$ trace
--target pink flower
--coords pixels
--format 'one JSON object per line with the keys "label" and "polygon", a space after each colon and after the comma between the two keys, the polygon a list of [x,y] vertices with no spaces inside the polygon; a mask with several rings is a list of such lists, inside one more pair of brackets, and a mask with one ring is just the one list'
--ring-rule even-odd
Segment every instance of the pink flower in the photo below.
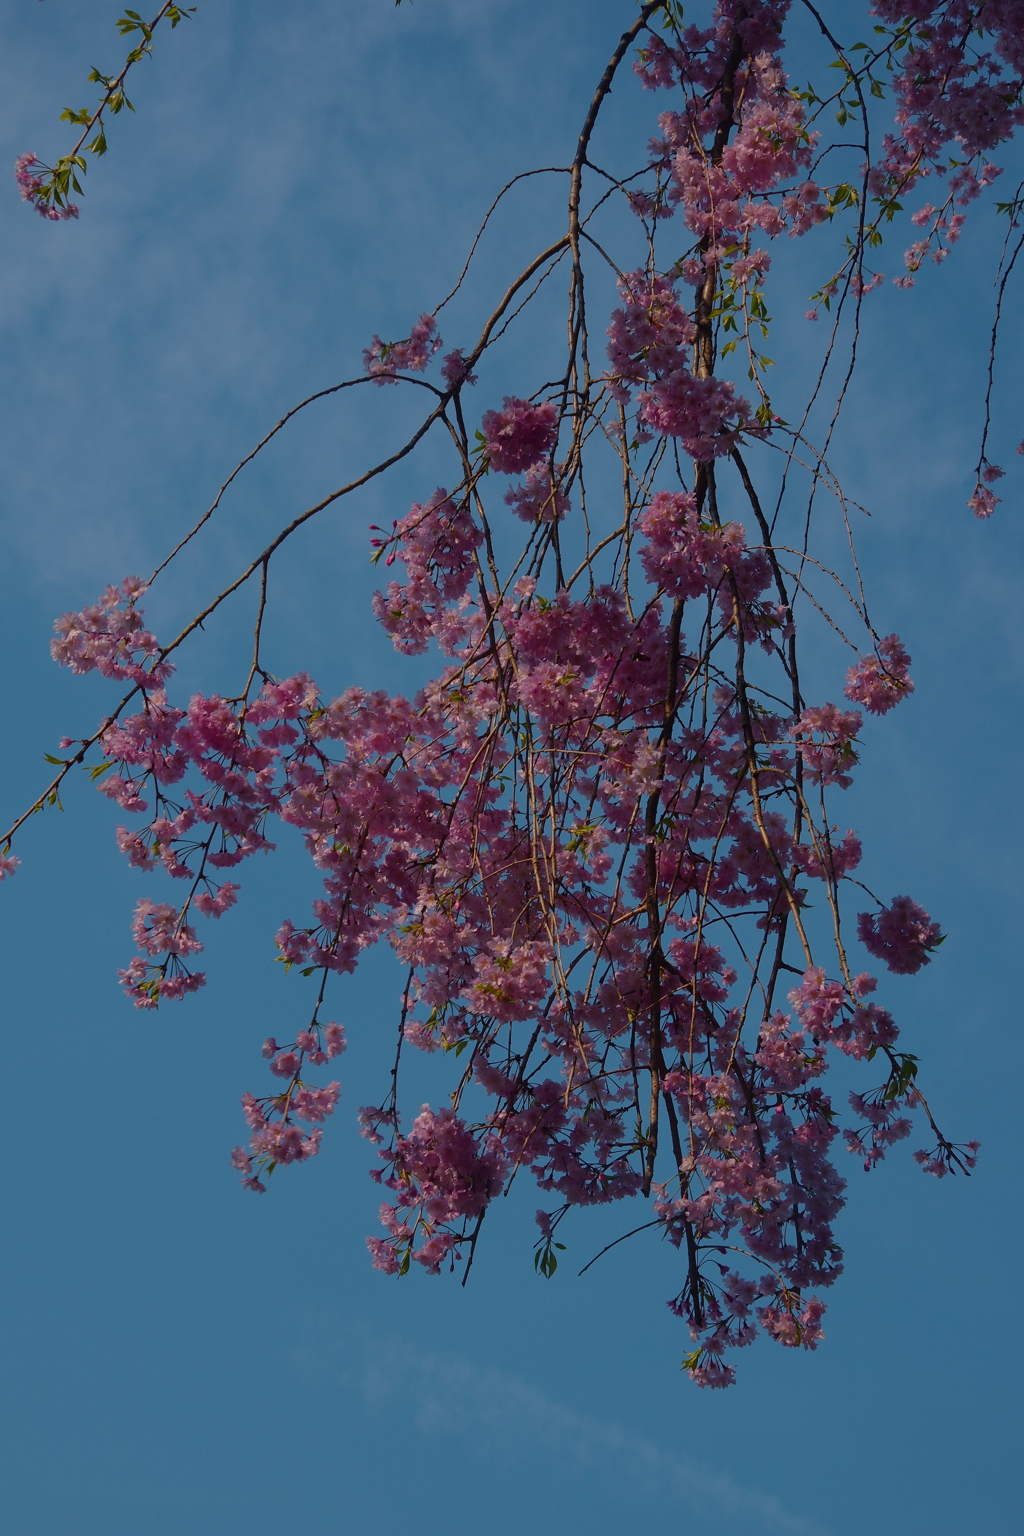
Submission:
{"label": "pink flower", "polygon": [[613,312],[608,330],[608,356],[611,366],[612,394],[624,402],[629,399],[629,386],[687,367],[695,330],[694,323],[681,302],[674,285],[669,278],[640,269],[618,279],[618,289],[626,304]]}
{"label": "pink flower", "polygon": [[842,985],[837,981],[829,981],[822,967],[810,967],[804,974],[800,987],[789,993],[789,999],[804,1027],[813,1033],[823,1033],[830,1029],[843,1004],[844,996]]}
{"label": "pink flower", "polygon": [[308,1122],[318,1122],[324,1120],[333,1113],[340,1095],[341,1085],[335,1080],[321,1089],[305,1085],[300,1086],[293,1095],[291,1103],[292,1110],[298,1118]]}
{"label": "pink flower", "polygon": [[679,438],[687,454],[696,459],[709,459],[731,453],[736,446],[742,431],[763,432],[753,422],[751,408],[745,399],[736,397],[733,384],[715,376],[701,378],[682,368],[655,380],[638,397],[641,421],[661,435]]}
{"label": "pink flower", "polygon": [[967,504],[972,510],[975,516],[980,519],[986,519],[992,515],[1001,498],[996,497],[993,493],[979,482],[973,494],[968,500]]}
{"label": "pink flower", "polygon": [[550,470],[546,464],[538,463],[532,465],[526,472],[525,484],[511,487],[504,494],[504,500],[523,521],[530,522],[549,523],[562,520],[569,508],[569,497],[559,489],[558,481],[553,481]]}
{"label": "pink flower", "polygon": [[[424,1105],[408,1136],[397,1136],[393,1150],[379,1154],[393,1169],[386,1185],[398,1192],[398,1205],[383,1204],[379,1210],[382,1223],[392,1239],[408,1244],[407,1255],[421,1264],[430,1273],[437,1273],[443,1260],[461,1239],[447,1225],[453,1221],[481,1216],[492,1198],[501,1192],[504,1180],[505,1154],[489,1132],[483,1146],[450,1107],[434,1111]],[[397,1264],[397,1250],[379,1247],[381,1240],[368,1241],[375,1265],[393,1273]],[[418,1230],[425,1238],[416,1249],[412,1244]],[[412,1214],[417,1207],[420,1213],[418,1219]]]}
{"label": "pink flower", "polygon": [[[806,778],[813,783],[836,783],[845,789],[852,781],[847,770],[857,764],[858,756],[852,744],[863,723],[861,715],[855,711],[843,712],[831,703],[805,709],[792,728],[792,735],[797,740]],[[820,742],[813,739],[816,735],[821,737]]]}
{"label": "pink flower", "polygon": [[[641,269],[618,280],[619,290],[627,304],[614,312],[608,329],[611,393],[624,403],[629,399],[631,386],[646,385],[638,396],[640,422],[662,435],[678,437],[690,456],[706,459],[730,452],[752,413],[747,401],[736,398],[732,384],[716,377],[700,378],[691,371],[694,322],[681,304],[671,279]],[[761,271],[768,259],[762,251],[746,259],[746,268],[740,265],[740,277]]]}
{"label": "pink flower", "polygon": [[492,943],[487,952],[479,954],[475,962],[473,982],[461,993],[473,1013],[507,1021],[529,1018],[541,1007],[550,989],[548,969],[550,951],[547,945],[535,941],[516,946],[500,940]]}
{"label": "pink flower", "polygon": [[[426,650],[432,637],[450,653],[451,645],[453,623],[453,604],[464,597],[476,571],[475,552],[484,539],[465,501],[459,506],[439,487],[424,505],[414,504],[405,518],[395,524],[390,539],[375,541],[381,549],[388,543],[394,545],[387,563],[399,558],[406,567],[407,583],[390,582],[385,593],[374,593],[373,610],[379,622],[392,635],[395,648],[405,654],[419,654]],[[461,610],[454,610],[456,630]]]}
{"label": "pink flower", "polygon": [[230,882],[225,882],[215,891],[198,892],[193,901],[193,905],[206,916],[218,917],[235,904],[240,887]]}
{"label": "pink flower", "polygon": [[78,613],[66,613],[54,623],[56,637],[51,643],[51,653],[56,661],[79,674],[94,670],[109,678],[128,679],[158,689],[173,674],[174,666],[158,660],[159,646],[154,636],[144,629],[136,600],[146,587],[137,577],[127,577],[120,587],[109,586],[97,603]]}
{"label": "pink flower", "polygon": [[470,373],[461,349],[456,349],[444,357],[441,370],[442,375],[451,390],[463,384],[476,384],[478,375]]}
{"label": "pink flower", "polygon": [[792,859],[804,873],[811,877],[834,881],[842,878],[859,864],[862,856],[862,845],[855,832],[849,831],[840,843],[825,834],[813,846],[794,845],[792,849]]}
{"label": "pink flower", "polygon": [[298,1055],[293,1051],[289,1050],[281,1053],[271,1063],[271,1071],[276,1075],[282,1077],[293,1077],[298,1070],[300,1064]]}
{"label": "pink flower", "polygon": [[553,446],[557,431],[557,408],[554,402],[543,402],[536,406],[519,397],[505,396],[501,412],[491,410],[485,413],[482,422],[486,453],[492,468],[503,473],[513,474],[522,473],[545,458]]}
{"label": "pink flower", "polygon": [[346,1047],[345,1032],[343,1026],[331,1021],[323,1028],[323,1036],[325,1047],[325,1053],[330,1059],[343,1053]]}
{"label": "pink flower", "polygon": [[784,1293],[784,1305],[768,1306],[760,1310],[762,1325],[777,1342],[789,1347],[801,1347],[814,1350],[824,1335],[819,1322],[826,1308],[818,1298],[810,1298],[804,1306],[800,1308],[800,1298],[792,1293]]}
{"label": "pink flower", "polygon": [[973,1140],[963,1145],[955,1145],[942,1140],[932,1151],[918,1150],[912,1156],[925,1172],[939,1178],[958,1171],[971,1171],[976,1165],[980,1142]]}
{"label": "pink flower", "polygon": [[390,375],[403,371],[423,371],[432,355],[438,351],[442,344],[440,336],[436,334],[436,320],[432,314],[423,314],[412,328],[409,338],[399,342],[384,343],[376,334],[363,354],[364,369],[370,376],[375,376],[378,384],[391,384],[398,381]]}
{"label": "pink flower", "polygon": [[185,923],[177,908],[167,903],[156,903],[144,897],[137,904],[132,926],[132,932],[140,948],[152,955],[165,954],[180,956],[202,951],[203,947],[191,926]]}
{"label": "pink flower", "polygon": [[38,173],[47,169],[32,152],[15,157],[15,180],[21,191],[22,198],[30,203],[42,217],[50,221],[59,221],[79,217],[79,205],[68,203],[61,207],[47,196],[47,184]]}
{"label": "pink flower", "polygon": [[725,579],[726,570],[738,563],[745,546],[744,531],[738,523],[730,523],[718,528],[700,521],[693,496],[685,492],[658,492],[639,520],[639,526],[647,541],[640,554],[645,574],[653,584],[685,599],[694,598],[719,587]]}
{"label": "pink flower", "polygon": [[848,670],[845,690],[846,696],[876,714],[885,714],[915,689],[909,675],[910,658],[897,634],[892,634],[878,642],[876,654],[863,658]]}
{"label": "pink flower", "polygon": [[396,1245],[384,1239],[372,1237],[366,1237],[366,1245],[372,1257],[374,1268],[380,1270],[389,1275],[396,1274],[400,1272],[400,1263],[399,1252]]}
{"label": "pink flower", "polygon": [[927,912],[907,896],[896,896],[889,907],[882,907],[878,914],[860,913],[857,920],[858,937],[872,955],[883,960],[891,971],[898,974],[914,974],[930,961],[931,953],[943,940],[939,926],[931,920]]}

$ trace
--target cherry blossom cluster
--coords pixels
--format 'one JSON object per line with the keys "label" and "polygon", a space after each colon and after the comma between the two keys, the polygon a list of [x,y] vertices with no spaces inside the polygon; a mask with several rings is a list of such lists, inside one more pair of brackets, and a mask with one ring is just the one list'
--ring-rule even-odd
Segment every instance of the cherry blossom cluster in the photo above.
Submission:
{"label": "cherry blossom cluster", "polygon": [[315,1015],[308,1028],[298,1032],[293,1045],[281,1047],[272,1036],[264,1042],[262,1053],[274,1075],[287,1081],[280,1092],[258,1098],[247,1092],[242,1097],[243,1114],[252,1132],[248,1150],[235,1146],[230,1162],[243,1176],[243,1186],[257,1193],[267,1192],[263,1179],[270,1176],[278,1165],[305,1160],[319,1152],[323,1121],[334,1112],[342,1087],[337,1080],[320,1087],[304,1082],[301,1075],[305,1061],[316,1067],[341,1054],[346,1046],[344,1027],[332,1021],[321,1026]]}
{"label": "cherry blossom cluster", "polygon": [[864,657],[849,670],[844,691],[849,699],[861,704],[872,713],[883,714],[887,712],[913,691],[914,685],[909,676],[910,658],[897,635],[893,634],[879,640],[874,654]]}
{"label": "cherry blossom cluster", "polygon": [[30,203],[42,217],[50,221],[61,221],[79,217],[79,206],[69,202],[60,207],[48,199],[45,175],[47,169],[32,152],[15,157],[15,179],[24,200]]}
{"label": "cherry blossom cluster", "polygon": [[699,461],[730,453],[744,432],[756,436],[759,430],[750,403],[735,394],[734,385],[713,375],[704,377],[694,373],[691,366],[695,331],[675,288],[665,276],[636,272],[620,280],[619,289],[627,305],[612,314],[608,347],[613,395],[624,403],[630,399],[630,386],[641,385],[637,398],[641,440],[657,435],[679,438],[686,453]]}
{"label": "cherry blossom cluster", "polygon": [[[888,1012],[866,1001],[873,978],[830,979],[813,965],[791,997],[795,1017],[770,1010],[747,1046],[735,968],[708,934],[731,913],[776,936],[801,919],[800,873],[836,887],[861,856],[855,834],[836,844],[798,793],[802,767],[819,782],[848,783],[859,715],[824,704],[791,718],[765,709],[712,656],[723,640],[739,652],[749,634],[777,647],[763,616],[771,565],[736,523],[720,525],[692,493],[657,492],[637,526],[650,595],[637,618],[614,587],[542,599],[528,580],[509,598],[468,585],[480,539],[465,504],[441,489],[397,524],[394,542],[431,634],[447,634],[445,614],[456,614],[464,636],[449,664],[415,701],[352,689],[328,702],[305,675],[265,685],[253,702],[196,697],[180,711],[156,687],[140,711],[106,730],[103,747],[115,770],[103,786],[126,810],[158,812],[141,832],[118,831],[129,862],[190,882],[183,905],[140,901],[133,929],[141,951],[122,976],[137,1006],[152,1007],[202,984],[186,964],[201,948],[188,912],[218,916],[234,903],[238,887],[214,876],[264,847],[269,816],[300,828],[325,884],[307,927],[284,921],[277,940],[284,963],[322,974],[352,971],[366,946],[385,938],[410,972],[403,1040],[427,1053],[472,1051],[452,1109],[422,1112],[406,1135],[393,1102],[362,1112],[368,1135],[383,1146],[384,1237],[369,1239],[375,1264],[391,1273],[417,1263],[432,1273],[470,1243],[492,1197],[524,1169],[565,1208],[620,1199],[651,1186],[656,1132],[636,1133],[638,1073],[658,1084],[678,1173],[661,1187],[656,1208],[669,1238],[697,1254],[676,1307],[699,1342],[691,1372],[708,1385],[732,1380],[721,1351],[754,1337],[751,1316],[780,1341],[811,1348],[820,1335],[821,1302],[803,1291],[830,1284],[842,1267],[832,1228],[843,1184],[827,1157],[838,1130],[820,1078],[829,1046],[859,1061],[894,1050],[898,1030]],[[232,1156],[249,1189],[263,1190],[266,1170],[313,1155],[339,1089],[310,1086],[301,1071],[338,1053],[341,1031],[315,1022],[290,1045],[264,1047],[282,1092],[243,1100],[252,1140]],[[861,923],[865,945],[896,971],[917,968],[938,931],[917,905],[902,898]],[[739,1236],[759,1270],[755,1281],[711,1280],[700,1256]],[[377,612],[401,650],[411,643],[393,616],[412,605],[400,587]],[[672,733],[664,733],[666,666],[672,643],[679,649]],[[694,644],[673,624],[671,603],[694,613]],[[798,804],[807,841],[788,832],[781,810]],[[481,1096],[475,1119],[459,1113],[459,1098]],[[893,636],[884,644],[889,663],[903,654]],[[887,1143],[876,1125],[872,1157]],[[84,629],[65,615],[62,634]]]}
{"label": "cherry blossom cluster", "polygon": [[[389,1274],[469,1267],[490,1202],[527,1178],[543,1193],[537,1268],[553,1273],[556,1230],[573,1209],[651,1197],[656,1232],[680,1252],[681,1284],[670,1305],[692,1332],[686,1368],[701,1386],[732,1382],[727,1352],[765,1334],[788,1348],[814,1349],[823,1336],[824,1291],[841,1273],[842,1148],[872,1169],[923,1115],[936,1144],[914,1154],[927,1173],[970,1171],[978,1150],[939,1133],[894,1019],[850,951],[855,943],[898,976],[918,972],[943,940],[937,923],[908,895],[858,914],[854,939],[843,926],[848,884],[865,859],[860,837],[833,813],[862,759],[863,712],[881,717],[914,693],[904,642],[870,630],[843,684],[851,708],[801,692],[795,607],[802,599],[744,459],[783,439],[763,386],[768,241],[806,233],[835,215],[834,193],[814,180],[818,133],[781,67],[785,0],[721,0],[704,29],[647,6],[638,72],[645,86],[671,91],[643,187],[623,189],[651,235],[646,260],[616,267],[619,301],[608,319],[606,363],[582,348],[582,306],[573,310],[566,378],[470,414],[465,396],[485,346],[446,354],[431,406],[456,445],[453,475],[372,540],[372,559],[390,573],[371,610],[399,654],[434,657],[434,676],[411,697],[350,687],[333,697],[303,672],[278,681],[257,654],[241,695],[169,699],[173,669],[139,608],[146,584],[131,578],[57,623],[56,660],[131,685],[123,707],[98,730],[100,788],[134,823],[116,831],[130,865],[178,881],[176,901],[140,900],[132,927],[138,951],[120,975],[134,1005],[148,1010],[202,986],[196,915],[219,918],[236,906],[240,885],[225,875],[272,844],[277,821],[300,832],[319,883],[309,912],[283,917],[275,939],[283,966],[311,978],[317,1001],[290,1043],[264,1042],[272,1092],[242,1098],[250,1141],[231,1155],[245,1187],[261,1193],[275,1168],[314,1156],[341,1086],[309,1079],[345,1048],[341,1026],[319,1021],[326,993],[375,943],[389,944],[406,977],[391,1087],[358,1118],[379,1159],[381,1232],[367,1239],[374,1266]],[[945,174],[938,157],[955,140],[982,156],[1017,126],[1018,4],[905,8],[878,0],[897,85],[897,124],[871,177],[876,197],[893,200],[926,174]],[[425,370],[442,347],[434,314],[424,313],[405,340],[367,347],[364,376],[382,385]],[[622,527],[594,543],[582,464],[593,438],[622,463]],[[445,1103],[403,1121],[399,1066],[411,1049],[448,1074]],[[826,1078],[838,1057],[869,1076],[848,1098],[855,1123],[843,1127]],[[955,241],[962,215],[929,206],[917,220],[929,240]],[[716,368],[742,340],[757,408]],[[961,165],[946,183],[958,205],[976,194],[991,171]],[[967,55],[955,37],[980,26],[996,39],[996,55]],[[579,223],[570,220],[574,305],[582,289]],[[664,260],[653,244],[669,228],[680,242]],[[975,510],[986,516],[995,500],[979,480]],[[875,286],[846,260],[856,293]]]}
{"label": "cherry blossom cluster", "polygon": [[882,907],[877,914],[859,914],[858,919],[858,936],[870,953],[883,960],[891,971],[900,974],[914,974],[930,961],[931,953],[942,940],[940,929],[922,908],[909,897],[897,896],[888,907]]}
{"label": "cherry blossom cluster", "polygon": [[[665,211],[681,207],[688,227],[701,239],[703,267],[714,267],[738,243],[749,257],[749,237],[758,230],[773,238],[785,230],[801,235],[829,215],[820,187],[805,174],[812,161],[816,135],[806,128],[804,105],[790,89],[778,55],[789,0],[750,4],[742,0],[722,0],[709,27],[689,26],[672,44],[653,32],[635,68],[648,89],[681,87],[688,103],[683,111],[664,111],[659,120],[662,137],[655,143],[657,161],[669,174]],[[686,275],[696,281],[703,275],[695,263]],[[754,265],[759,276],[768,268],[763,256]]]}
{"label": "cherry blossom cluster", "polygon": [[138,684],[158,686],[172,674],[173,668],[158,658],[158,647],[155,638],[143,628],[137,604],[147,585],[138,577],[126,577],[119,587],[109,586],[97,602],[78,613],[66,613],[55,623],[56,637],[51,643],[51,652],[55,660],[79,675],[96,669],[102,676],[115,679],[129,679]]}
{"label": "cherry blossom cluster", "polygon": [[[376,334],[363,355],[364,368],[367,374],[375,378],[378,384],[393,384],[397,382],[395,375],[402,371],[423,372],[431,358],[443,344],[438,332],[434,315],[424,314],[412,328],[409,337],[398,342],[384,343]],[[447,367],[455,367],[453,354],[445,360]]]}
{"label": "cherry blossom cluster", "polygon": [[[873,175],[873,186],[881,195],[901,196],[923,176],[945,175],[950,167],[941,158],[953,144],[951,190],[961,206],[975,198],[994,172],[984,164],[978,173],[971,164],[1011,137],[1024,121],[1021,91],[1024,74],[1024,7],[1019,0],[909,0],[874,0],[873,12],[906,38],[894,84],[897,100],[895,131],[885,136],[883,157]],[[982,39],[982,47],[973,47],[972,34]]]}

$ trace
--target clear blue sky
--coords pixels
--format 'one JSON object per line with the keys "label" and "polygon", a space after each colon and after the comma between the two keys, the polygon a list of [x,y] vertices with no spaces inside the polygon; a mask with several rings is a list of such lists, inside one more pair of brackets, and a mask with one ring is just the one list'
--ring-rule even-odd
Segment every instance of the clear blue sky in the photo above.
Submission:
{"label": "clear blue sky", "polygon": [[[1011,1455],[1020,1445],[1019,1005],[1022,494],[1019,293],[1009,305],[992,457],[1009,470],[996,518],[982,526],[968,514],[992,296],[995,223],[980,210],[959,249],[911,293],[879,295],[835,457],[849,492],[873,510],[860,535],[878,627],[901,632],[914,658],[915,697],[868,733],[860,780],[840,809],[865,840],[865,878],[886,896],[907,890],[941,921],[950,938],[921,977],[887,981],[886,998],[925,1065],[929,1094],[956,1138],[980,1137],[983,1157],[972,1181],[928,1180],[901,1150],[869,1178],[848,1160],[847,1274],[831,1294],[824,1347],[799,1357],[765,1343],[747,1352],[730,1393],[700,1393],[677,1369],[688,1340],[663,1303],[677,1286],[674,1255],[653,1243],[622,1245],[580,1280],[574,1272],[631,1213],[576,1221],[564,1267],[549,1285],[532,1274],[533,1198],[525,1187],[497,1214],[468,1291],[445,1278],[389,1280],[371,1271],[363,1243],[379,1199],[353,1109],[379,1097],[398,982],[383,955],[337,989],[337,1013],[349,1026],[342,1106],[313,1164],[281,1173],[263,1200],[240,1193],[226,1155],[240,1135],[239,1092],[264,1085],[258,1043],[295,1012],[295,981],[271,963],[277,921],[307,904],[313,876],[294,847],[245,869],[241,908],[208,934],[209,986],[193,1000],[142,1016],[120,999],[114,973],[132,952],[127,922],[138,895],[158,893],[117,854],[112,809],[81,782],[21,840],[22,870],[4,889],[3,1508],[10,1536],[326,1536],[393,1526],[435,1536],[459,1526],[496,1536],[731,1531],[799,1536],[1009,1536],[1021,1518]],[[165,38],[135,84],[136,117],[114,124],[108,161],[91,169],[80,222],[51,228],[0,191],[2,263],[3,806],[17,809],[35,793],[59,735],[86,735],[104,710],[107,686],[56,670],[46,652],[54,615],[92,600],[108,580],[150,570],[255,440],[299,397],[354,373],[371,332],[397,337],[450,286],[479,213],[507,174],[570,159],[579,120],[629,7],[606,0],[350,0],[221,0]],[[441,475],[431,449],[295,544],[272,579],[274,670],[306,667],[333,693],[352,681],[408,691],[420,672],[394,656],[369,619],[368,523],[390,524]],[[396,390],[316,408],[232,492],[200,555],[151,597],[154,627],[167,634],[279,525],[398,440],[408,410]],[[85,74],[120,58],[107,0],[0,0],[3,166],[25,149],[50,159],[65,146],[58,111],[90,100]],[[558,221],[560,190],[537,183],[484,247],[483,278],[442,328],[447,344],[466,341],[487,297]],[[180,690],[219,687],[237,668],[250,611],[240,603],[181,661]],[[620,168],[637,159],[658,102],[623,80],[600,152]],[[807,241],[779,309],[799,316],[827,258]],[[481,384],[481,409],[521,378],[516,342]],[[808,365],[811,327],[787,329],[779,361]],[[823,693],[835,658],[825,646],[819,659]],[[896,272],[902,237],[882,265]]]}

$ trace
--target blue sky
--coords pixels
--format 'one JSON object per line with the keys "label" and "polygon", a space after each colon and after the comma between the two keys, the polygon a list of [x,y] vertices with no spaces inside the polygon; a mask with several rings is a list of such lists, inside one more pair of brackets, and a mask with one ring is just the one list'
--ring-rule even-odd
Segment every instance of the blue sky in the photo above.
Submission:
{"label": "blue sky", "polygon": [[[398,982],[383,955],[337,989],[337,1013],[349,1026],[342,1106],[314,1163],[282,1174],[264,1200],[242,1195],[225,1159],[240,1134],[239,1093],[264,1082],[258,1043],[296,1009],[295,981],[269,962],[280,916],[304,910],[313,882],[294,846],[245,870],[240,909],[208,934],[209,986],[188,1003],[140,1016],[121,999],[114,976],[131,951],[127,919],[148,884],[119,858],[110,806],[81,783],[26,832],[18,877],[1,891],[6,952],[2,1450],[7,1529],[19,1536],[261,1536],[292,1526],[318,1536],[398,1523],[435,1536],[461,1522],[489,1532],[744,1531],[812,1536],[1009,1534],[1020,1522],[1010,1449],[1019,1445],[1019,1005],[1022,463],[1012,451],[1024,433],[1017,298],[1011,291],[991,456],[1009,470],[996,518],[982,526],[968,514],[999,233],[980,207],[959,249],[906,295],[887,287],[867,313],[864,357],[833,456],[849,492],[873,511],[859,534],[877,626],[901,632],[914,658],[915,697],[868,732],[860,779],[840,809],[865,840],[864,878],[886,896],[909,890],[950,935],[926,972],[886,982],[886,999],[926,1067],[929,1096],[956,1137],[984,1143],[975,1178],[938,1185],[898,1152],[868,1178],[850,1158],[846,1275],[829,1297],[825,1345],[799,1358],[766,1343],[748,1351],[733,1391],[701,1394],[678,1370],[687,1339],[663,1304],[676,1288],[674,1255],[655,1245],[623,1244],[580,1280],[574,1273],[630,1213],[577,1221],[562,1271],[547,1285],[532,1274],[533,1198],[525,1188],[498,1213],[469,1288],[420,1276],[391,1282],[371,1271],[363,1243],[379,1201],[352,1111],[378,1096]],[[491,191],[521,168],[567,162],[591,91],[630,8],[604,0],[419,0],[396,11],[390,0],[220,0],[163,39],[133,90],[138,115],[114,125],[108,161],[91,169],[80,222],[50,227],[3,193],[0,507],[5,583],[0,654],[4,700],[3,805],[16,810],[35,793],[58,736],[90,732],[109,697],[103,682],[57,671],[46,651],[54,615],[93,599],[109,579],[151,569],[256,439],[298,398],[354,373],[370,333],[396,336],[448,289]],[[422,673],[393,654],[370,621],[366,526],[399,517],[444,473],[433,446],[295,543],[272,578],[274,670],[307,668],[333,693],[350,682],[409,690]],[[399,441],[410,408],[395,390],[315,406],[231,492],[200,551],[151,596],[153,626],[167,634],[280,524]],[[86,72],[118,59],[113,7],[98,0],[1,0],[4,165],[26,148],[49,159],[64,146],[58,111],[87,102]],[[481,276],[441,325],[448,345],[467,340],[489,297],[559,222],[562,190],[554,178],[529,184],[482,250]],[[809,239],[777,289],[779,367],[804,378],[819,336],[799,319],[828,259]],[[241,666],[251,609],[239,601],[180,660],[180,691],[221,686]],[[658,103],[624,80],[613,96],[601,151],[618,168],[638,160]],[[527,346],[513,339],[480,384],[481,409],[521,382]],[[834,697],[840,656],[823,639],[807,665]],[[902,236],[882,266],[897,271]]]}

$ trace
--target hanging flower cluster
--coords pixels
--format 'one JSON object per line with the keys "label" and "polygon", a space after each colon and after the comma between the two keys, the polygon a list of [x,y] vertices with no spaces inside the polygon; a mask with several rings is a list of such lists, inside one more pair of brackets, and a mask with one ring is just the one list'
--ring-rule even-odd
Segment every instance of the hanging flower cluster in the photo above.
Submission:
{"label": "hanging flower cluster", "polygon": [[[475,346],[445,355],[429,421],[449,431],[457,459],[453,477],[373,540],[374,560],[400,569],[373,598],[374,616],[402,655],[436,654],[438,672],[413,698],[350,687],[333,698],[303,673],[276,681],[257,652],[242,695],[169,702],[170,653],[143,626],[143,582],[131,578],[57,624],[56,660],[131,685],[99,732],[101,790],[138,821],[116,833],[130,864],[181,881],[178,902],[139,901],[123,986],[147,1010],[202,986],[196,916],[221,917],[240,888],[224,876],[270,842],[275,820],[299,829],[322,885],[309,913],[284,920],[276,937],[281,962],[318,979],[312,1015],[291,1041],[264,1043],[275,1091],[242,1100],[250,1141],[232,1155],[247,1188],[261,1192],[275,1167],[314,1156],[341,1088],[307,1078],[344,1050],[344,1030],[320,1017],[330,976],[353,972],[368,946],[387,942],[407,973],[397,1042],[455,1066],[448,1102],[402,1124],[397,1059],[389,1093],[359,1115],[380,1162],[382,1232],[367,1239],[374,1265],[390,1274],[470,1260],[490,1202],[528,1176],[548,1199],[538,1218],[537,1268],[553,1273],[558,1225],[573,1208],[649,1196],[655,1229],[681,1252],[682,1281],[671,1307],[693,1334],[687,1369],[704,1386],[734,1379],[725,1353],[764,1332],[787,1347],[815,1348],[822,1336],[822,1296],[843,1269],[834,1227],[846,1187],[835,1154],[844,1145],[871,1169],[923,1114],[936,1144],[914,1155],[934,1175],[973,1167],[978,1145],[950,1143],[935,1127],[895,1021],[845,947],[842,891],[864,856],[855,830],[841,836],[826,798],[849,787],[861,755],[862,712],[802,694],[794,611],[809,589],[760,502],[745,456],[792,442],[765,391],[769,242],[805,234],[859,200],[849,186],[823,183],[814,94],[791,91],[780,59],[786,0],[720,0],[707,27],[682,27],[675,6],[645,4],[612,63],[644,32],[637,70],[645,87],[672,91],[643,181],[623,191],[648,236],[647,261],[622,264],[603,357],[586,345],[579,190],[595,108],[576,157],[568,234],[528,269],[519,286],[568,252],[573,265],[566,377],[481,412],[470,428],[465,397],[502,309]],[[888,63],[898,99],[895,124],[865,182],[885,211],[923,177],[948,174],[938,157],[952,141],[981,158],[1019,125],[1024,6],[876,2],[884,37],[838,87],[839,112]],[[912,974],[928,963],[943,935],[918,902],[900,895],[857,917],[857,940],[893,974]],[[844,683],[847,701],[883,716],[913,692],[909,654],[897,634],[879,637],[851,597],[867,638]],[[367,348],[364,377],[382,384],[425,370],[442,346],[435,314],[423,314],[406,340]],[[593,440],[619,458],[624,505],[620,527],[593,537],[584,462]],[[871,228],[862,223],[841,270],[817,296],[827,306],[843,286],[859,301],[878,281],[863,269]],[[825,1082],[838,1057],[883,1079],[849,1094],[850,1126]],[[995,174],[987,163],[956,165],[947,184],[959,207]],[[743,344],[756,407],[717,368]],[[954,239],[962,216],[928,206],[929,239]],[[654,242],[673,213],[680,246],[659,263]],[[968,53],[962,39],[979,28],[996,38],[994,55]],[[501,564],[519,519],[528,526],[526,550]],[[265,571],[276,543],[249,568]],[[0,877],[15,867],[5,844]]]}

